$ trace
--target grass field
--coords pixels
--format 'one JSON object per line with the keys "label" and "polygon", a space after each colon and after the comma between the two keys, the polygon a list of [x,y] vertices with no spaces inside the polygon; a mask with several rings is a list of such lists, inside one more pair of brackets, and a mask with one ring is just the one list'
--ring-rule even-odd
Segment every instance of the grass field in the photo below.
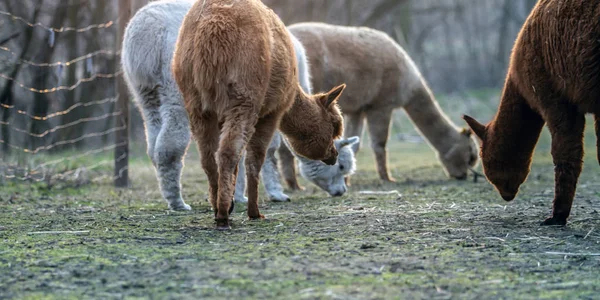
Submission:
{"label": "grass field", "polygon": [[[377,180],[372,153],[364,146],[358,156],[358,171],[348,194],[340,198],[332,198],[303,181],[307,191],[290,194],[293,202],[280,204],[261,201],[261,212],[267,216],[267,221],[247,221],[243,207],[238,206],[233,216],[233,230],[226,232],[216,231],[207,196],[207,182],[193,150],[187,161],[183,183],[185,199],[194,209],[188,213],[169,212],[161,199],[151,165],[147,159],[134,161],[131,168],[132,188],[116,191],[109,184],[47,190],[44,186],[5,184],[0,190],[0,298],[45,299],[128,298],[319,299],[390,299],[394,298],[459,299],[520,298],[533,299],[597,299],[600,292],[600,172],[593,147],[589,149],[568,227],[540,227],[539,223],[549,214],[553,195],[553,169],[545,135],[538,150],[531,175],[514,202],[506,204],[485,180],[457,182],[446,179],[433,153],[426,144],[411,144],[392,141],[390,148],[390,164],[397,184],[382,184]],[[398,191],[401,195],[366,195],[359,191]]]}

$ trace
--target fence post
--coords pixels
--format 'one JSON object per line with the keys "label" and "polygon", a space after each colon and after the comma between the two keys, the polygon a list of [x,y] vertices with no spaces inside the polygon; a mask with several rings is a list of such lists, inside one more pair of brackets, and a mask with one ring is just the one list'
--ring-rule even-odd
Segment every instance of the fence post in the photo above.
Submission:
{"label": "fence post", "polygon": [[148,0],[133,0],[132,5],[132,12],[134,13],[138,11],[141,8],[147,4],[148,4]]}
{"label": "fence post", "polygon": [[[128,167],[129,161],[129,95],[127,86],[122,75],[118,77],[116,87],[117,100],[116,107],[122,113],[121,118],[117,119],[117,127],[123,126],[126,128],[117,131],[115,135],[117,147],[115,149],[115,175],[114,183],[116,187],[129,187]],[[118,51],[121,49],[123,36],[127,23],[131,17],[132,9],[131,0],[120,0],[118,12],[118,31],[116,45]],[[120,59],[116,59],[117,70],[121,70]]]}

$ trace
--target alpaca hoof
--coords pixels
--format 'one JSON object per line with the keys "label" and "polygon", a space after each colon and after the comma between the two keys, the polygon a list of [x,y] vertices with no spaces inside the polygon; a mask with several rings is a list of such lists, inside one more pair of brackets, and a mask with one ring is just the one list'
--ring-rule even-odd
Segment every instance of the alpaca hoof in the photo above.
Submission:
{"label": "alpaca hoof", "polygon": [[[230,206],[228,213],[230,216],[234,210],[235,206],[235,202],[233,201]],[[214,209],[214,216],[216,220],[218,220],[217,217],[218,213],[218,209]]]}
{"label": "alpaca hoof", "polygon": [[264,215],[260,214],[257,215],[259,216],[249,216],[249,220],[263,220],[265,219]]}
{"label": "alpaca hoof", "polygon": [[238,197],[236,198],[235,198],[234,202],[237,203],[248,203],[248,198],[246,197]]}
{"label": "alpaca hoof", "polygon": [[168,208],[171,210],[178,211],[190,211],[192,210],[190,205],[187,204],[182,201],[177,202],[168,204]]}
{"label": "alpaca hoof", "polygon": [[216,222],[216,229],[220,231],[224,231],[232,229],[231,228],[230,223],[228,219],[217,219]]}
{"label": "alpaca hoof", "polygon": [[347,187],[351,186],[351,184],[350,177],[345,177],[344,180],[345,184]]}
{"label": "alpaca hoof", "polygon": [[271,195],[269,197],[271,201],[276,202],[289,202],[291,201],[290,197],[285,194],[281,193],[277,194]]}
{"label": "alpaca hoof", "polygon": [[566,218],[556,217],[550,217],[541,223],[541,226],[564,226],[567,224],[567,220]]}
{"label": "alpaca hoof", "polygon": [[387,178],[383,178],[382,180],[386,182],[395,183],[396,181],[393,177],[389,177]]}

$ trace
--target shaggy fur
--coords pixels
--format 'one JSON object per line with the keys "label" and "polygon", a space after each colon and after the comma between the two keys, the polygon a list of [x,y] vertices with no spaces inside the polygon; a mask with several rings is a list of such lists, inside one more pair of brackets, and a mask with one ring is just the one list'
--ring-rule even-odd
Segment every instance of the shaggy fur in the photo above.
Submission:
{"label": "shaggy fur", "polygon": [[[186,132],[182,132],[182,122],[188,122],[187,115],[183,106],[183,100],[171,74],[171,63],[177,35],[184,17],[193,4],[192,0],[164,0],[153,2],[142,9],[131,19],[126,30],[123,48],[122,64],[126,80],[144,118],[149,156],[154,164],[162,193],[170,208],[186,210],[191,208],[183,202],[181,195],[180,178],[183,165],[183,158],[190,140],[189,125]],[[289,197],[282,191],[275,153],[279,147],[286,147],[281,141],[280,135],[277,131],[267,151],[267,157],[261,171],[262,180],[269,198],[273,201],[289,201]],[[300,86],[308,93],[312,91],[304,49],[300,43],[294,36],[290,35],[292,39],[297,59]],[[239,172],[235,195],[236,202],[248,202],[244,196],[245,186],[245,173],[242,159],[239,165]],[[338,170],[338,166],[324,167],[319,168],[331,176],[332,182],[337,182],[338,173],[330,171]],[[322,165],[323,162],[303,159],[299,168],[316,169],[313,165]],[[175,155],[171,159],[158,159],[154,156],[156,148],[161,152],[170,152]],[[324,174],[309,172],[302,173],[311,175],[306,178],[312,182],[323,181]],[[178,114],[166,114],[160,115],[161,105],[163,110],[167,107],[177,108]],[[341,157],[348,154],[347,151],[339,151],[340,159],[346,161],[354,161],[354,157]],[[339,190],[339,187],[326,187],[325,191]],[[161,139],[155,139],[162,130]]]}
{"label": "shaggy fur", "polygon": [[595,113],[597,134],[600,109],[600,3],[596,1],[572,0],[540,0],[526,21],[515,43],[501,100],[497,114],[489,124],[483,125],[466,115],[465,119],[482,142],[480,154],[486,176],[505,200],[510,201],[516,197],[520,186],[529,174],[533,152],[544,123],[548,126],[552,139],[552,154],[555,167],[555,192],[552,215],[541,224],[546,225],[565,225],[570,212],[579,175],[582,168],[585,113]]}
{"label": "shaggy fur", "polygon": [[345,181],[345,177],[352,175],[355,171],[356,163],[352,146],[360,141],[358,137],[351,137],[351,138],[335,141],[336,149],[338,149],[339,154],[337,163],[332,166],[327,165],[321,162],[312,162],[300,156],[294,156],[299,160],[300,172],[303,177],[329,193],[331,196],[338,197],[343,195],[348,190]]}
{"label": "shaggy fur", "polygon": [[[348,190],[345,181],[345,177],[352,175],[356,168],[356,161],[351,146],[359,142],[359,137],[352,137],[347,139],[339,139],[334,142],[336,148],[338,152],[338,159],[336,165],[328,165],[320,161],[312,160],[297,156],[300,173],[306,180],[313,183],[334,197],[342,196]],[[275,156],[275,150],[284,148],[288,150],[288,146],[281,142],[280,134],[276,133],[267,151],[267,157],[262,169],[261,173],[266,192],[270,200],[278,202],[290,201],[290,197],[283,193],[283,188],[280,182],[281,175],[279,173],[277,167],[277,160]],[[238,177],[236,184],[235,199],[236,202],[246,202],[244,195],[245,187],[243,163],[240,161]]]}
{"label": "shaggy fur", "polygon": [[337,159],[337,153],[333,141],[343,133],[343,120],[336,102],[346,85],[338,86],[328,93],[311,96],[303,92],[298,82],[298,75],[293,45],[286,28],[278,17],[258,0],[199,0],[192,7],[184,19],[177,42],[173,60],[173,74],[182,94],[192,130],[201,152],[201,161],[209,181],[209,197],[214,210],[218,228],[229,228],[229,213],[231,209],[238,164],[246,148],[246,171],[248,190],[248,216],[252,219],[264,218],[258,210],[258,184],[260,170],[265,158],[267,148],[278,125],[296,153],[304,157],[317,160],[333,165]]}
{"label": "shaggy fur", "polygon": [[[327,165],[320,161],[303,158],[299,156],[298,163],[301,175],[306,179],[324,190],[332,196],[341,196],[348,190],[343,177],[351,175],[354,171],[356,166],[354,153],[348,148],[359,141],[359,137],[351,137],[351,138],[340,140],[336,140],[335,145],[338,152],[338,162],[332,166]],[[275,153],[278,149],[284,155],[292,155],[286,161],[294,161],[293,154],[285,143],[283,143],[279,132],[276,132],[267,150],[266,159],[262,167],[261,173],[262,179],[267,195],[271,201],[281,202],[290,201],[290,197],[284,193],[280,180],[281,176],[278,170],[278,164]],[[294,46],[299,74],[300,87],[307,93],[312,93],[312,86],[310,80],[310,75],[304,48],[297,38],[291,34],[290,35]],[[238,177],[236,182],[235,195],[235,202],[247,202],[247,198],[244,197],[245,189],[245,170],[242,158],[238,166]],[[292,182],[297,182],[296,175],[294,172]],[[283,170],[289,170],[290,167],[283,167]],[[295,170],[295,166],[291,166],[292,170]]]}
{"label": "shaggy fur", "polygon": [[122,66],[127,84],[141,111],[144,119],[147,141],[147,152],[156,170],[162,195],[172,210],[191,210],[190,206],[186,204],[182,198],[180,180],[183,164],[183,160],[190,141],[190,133],[187,115],[181,96],[171,73],[170,66],[180,24],[191,5],[193,1],[179,0],[153,2],[139,10],[130,21],[125,31],[122,52]]}
{"label": "shaggy fur", "polygon": [[[349,84],[349,92],[344,95],[340,104],[345,117],[345,136],[361,136],[365,117],[367,122],[380,178],[387,181],[393,181],[388,172],[386,147],[393,109],[404,108],[414,124],[435,150],[447,174],[453,178],[466,179],[468,170],[477,164],[477,145],[469,130],[459,128],[451,122],[441,110],[416,66],[403,49],[384,33],[373,29],[352,27],[336,26],[319,23],[302,23],[289,26],[290,32],[296,36],[306,48],[313,84],[316,89],[331,87],[334,82],[342,81]],[[294,171],[288,167],[283,173],[293,189],[298,184],[293,181]],[[283,166],[293,166],[293,163],[286,162]],[[354,147],[355,153],[359,148],[358,142]],[[280,157],[290,157],[284,154]]]}

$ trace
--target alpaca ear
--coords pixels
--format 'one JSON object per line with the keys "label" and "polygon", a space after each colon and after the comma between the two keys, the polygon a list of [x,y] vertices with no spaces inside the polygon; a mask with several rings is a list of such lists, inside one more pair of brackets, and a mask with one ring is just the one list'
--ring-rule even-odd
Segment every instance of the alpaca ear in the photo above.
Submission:
{"label": "alpaca ear", "polygon": [[347,145],[353,145],[359,142],[360,140],[361,139],[357,136],[352,136],[354,137],[351,137],[347,139],[348,143]]}
{"label": "alpaca ear", "polygon": [[323,103],[326,108],[330,107],[333,103],[337,102],[337,101],[346,87],[345,83],[340,85],[334,88],[325,94],[322,99]]}
{"label": "alpaca ear", "polygon": [[482,140],[484,140],[486,132],[486,126],[482,124],[477,121],[473,118],[467,115],[463,115],[463,118],[467,123],[473,132]]}
{"label": "alpaca ear", "polygon": [[354,136],[346,139],[340,140],[338,143],[336,140],[336,148],[339,149],[343,148],[343,147],[352,145],[357,143],[361,140],[360,139],[358,136]]}
{"label": "alpaca ear", "polygon": [[461,130],[461,134],[467,137],[471,137],[472,133],[473,133],[471,129],[469,128],[464,128]]}

